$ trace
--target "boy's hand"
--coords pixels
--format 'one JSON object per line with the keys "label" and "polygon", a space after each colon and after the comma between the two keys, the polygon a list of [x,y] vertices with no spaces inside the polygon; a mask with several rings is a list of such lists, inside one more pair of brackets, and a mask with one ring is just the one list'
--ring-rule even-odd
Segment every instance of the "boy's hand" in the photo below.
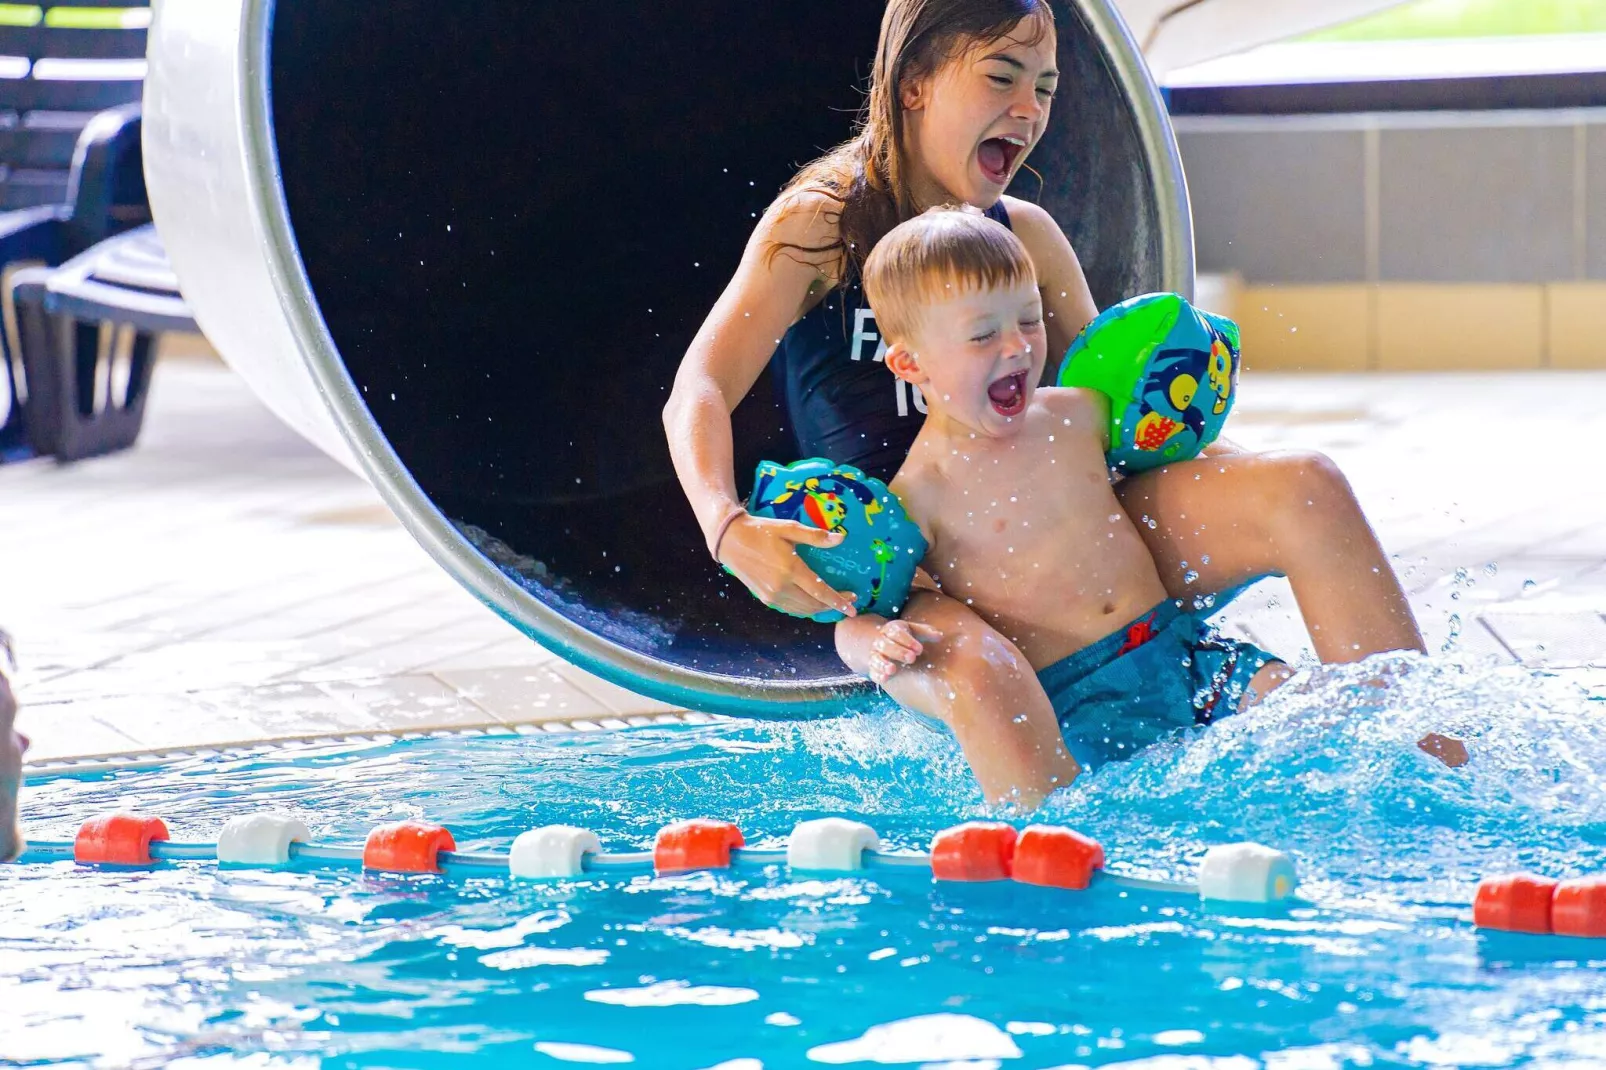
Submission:
{"label": "boy's hand", "polygon": [[1465,765],[1470,758],[1464,742],[1455,737],[1430,732],[1416,743],[1420,749],[1438,759],[1448,767],[1455,768]]}
{"label": "boy's hand", "polygon": [[869,677],[883,688],[902,668],[916,663],[924,651],[924,643],[938,642],[944,637],[942,632],[926,624],[891,619],[881,626],[876,637],[871,644],[871,652],[868,661]]}

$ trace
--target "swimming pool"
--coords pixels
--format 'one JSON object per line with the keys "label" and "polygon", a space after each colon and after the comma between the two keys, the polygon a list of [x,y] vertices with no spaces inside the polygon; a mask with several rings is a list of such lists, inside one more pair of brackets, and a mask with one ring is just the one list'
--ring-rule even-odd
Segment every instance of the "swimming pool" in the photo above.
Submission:
{"label": "swimming pool", "polygon": [[[1239,1067],[1599,1065],[1606,1061],[1606,941],[1474,934],[1466,907],[1481,876],[1522,867],[1565,877],[1606,871],[1606,672],[1490,670],[1437,661],[1415,665],[1382,701],[1344,676],[1308,695],[1280,694],[1261,709],[1105,769],[1053,800],[1039,818],[1078,827],[1104,842],[1113,872],[1185,880],[1210,844],[1253,838],[1295,854],[1305,903],[1277,910],[1204,906],[1191,897],[1099,887],[1079,895],[1009,884],[935,885],[917,872],[879,871],[832,879],[795,879],[782,867],[538,884],[493,877],[388,877],[343,870],[235,870],[197,862],[120,872],[53,863],[0,868],[0,1059],[40,1065],[425,1067],[623,1063],[652,1067],[853,1065]],[[737,820],[753,846],[775,845],[801,819],[841,813],[875,825],[886,849],[924,849],[935,830],[986,812],[947,736],[904,714],[878,712],[806,725],[723,722],[592,733],[433,739],[176,760],[155,768],[36,777],[25,790],[24,817],[35,840],[69,839],[82,819],[118,807],[164,816],[177,840],[209,839],[228,816],[272,808],[302,816],[319,841],[358,842],[379,821],[422,816],[449,826],[462,850],[503,848],[523,829],[559,821],[597,830],[607,850],[643,849],[661,824],[698,814]],[[1409,744],[1428,728],[1464,732],[1475,758],[1463,771],[1445,770]]]}

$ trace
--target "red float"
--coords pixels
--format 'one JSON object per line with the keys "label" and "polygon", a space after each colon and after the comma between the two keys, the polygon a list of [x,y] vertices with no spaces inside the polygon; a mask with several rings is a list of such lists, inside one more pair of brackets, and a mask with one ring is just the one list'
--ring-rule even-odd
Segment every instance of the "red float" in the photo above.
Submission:
{"label": "red float", "polygon": [[128,813],[114,813],[89,819],[82,824],[75,839],[74,858],[78,863],[129,865],[150,865],[153,861],[149,848],[153,841],[164,841],[171,838],[163,819]]}
{"label": "red float", "polygon": [[1015,846],[1012,867],[1013,880],[1027,884],[1081,890],[1089,887],[1094,872],[1104,867],[1105,856],[1102,846],[1090,838],[1067,828],[1038,825],[1031,825],[1021,832]]}
{"label": "red float", "polygon": [[438,856],[441,851],[455,851],[456,845],[452,834],[443,827],[426,822],[407,820],[378,826],[371,830],[366,839],[362,860],[364,868],[396,873],[441,873]]}
{"label": "red float", "polygon": [[654,850],[654,868],[657,873],[679,873],[697,870],[729,868],[731,861],[731,849],[743,846],[745,841],[741,830],[734,823],[704,818],[676,822],[660,829],[655,839]]}
{"label": "red float", "polygon": [[989,881],[1010,879],[1016,849],[1017,831],[1010,825],[994,822],[970,822],[940,831],[932,841],[931,858],[933,877],[938,880],[957,881]]}
{"label": "red float", "polygon": [[1558,883],[1553,880],[1528,874],[1518,874],[1484,879],[1478,888],[1473,907],[1474,924],[1479,928],[1528,933],[1545,934],[1552,932],[1552,898]]}
{"label": "red float", "polygon": [[1559,935],[1585,937],[1606,938],[1606,877],[1591,877],[1564,881],[1556,886],[1552,900],[1551,920],[1554,932]]}

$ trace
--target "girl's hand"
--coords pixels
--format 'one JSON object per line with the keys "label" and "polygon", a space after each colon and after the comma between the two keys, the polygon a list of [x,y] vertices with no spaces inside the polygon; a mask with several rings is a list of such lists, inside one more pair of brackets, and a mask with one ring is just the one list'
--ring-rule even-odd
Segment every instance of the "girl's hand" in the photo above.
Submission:
{"label": "girl's hand", "polygon": [[797,522],[755,517],[744,512],[732,522],[719,541],[719,561],[768,606],[808,618],[833,609],[850,617],[856,615],[855,596],[835,591],[810,569],[795,550],[798,543],[822,548],[837,546],[844,536]]}

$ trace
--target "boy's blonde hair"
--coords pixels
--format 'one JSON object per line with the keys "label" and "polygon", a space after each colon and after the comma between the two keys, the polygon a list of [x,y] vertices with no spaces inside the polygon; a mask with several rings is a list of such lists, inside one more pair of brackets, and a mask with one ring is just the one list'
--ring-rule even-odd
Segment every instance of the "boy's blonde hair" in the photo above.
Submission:
{"label": "boy's blonde hair", "polygon": [[873,250],[864,267],[864,290],[872,308],[880,334],[889,343],[908,341],[917,327],[922,307],[964,293],[1036,282],[1035,268],[1023,244],[1011,230],[967,204],[936,207],[892,229]]}

